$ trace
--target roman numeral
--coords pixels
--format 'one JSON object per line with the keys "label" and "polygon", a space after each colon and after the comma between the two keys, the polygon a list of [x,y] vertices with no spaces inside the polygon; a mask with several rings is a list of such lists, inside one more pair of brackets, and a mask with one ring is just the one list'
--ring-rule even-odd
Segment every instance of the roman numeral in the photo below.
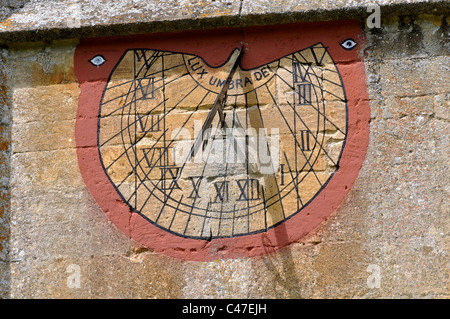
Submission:
{"label": "roman numeral", "polygon": [[295,83],[295,89],[297,94],[297,98],[296,105],[307,105],[311,104],[311,84],[308,82],[304,83]]}
{"label": "roman numeral", "polygon": [[144,63],[147,70],[150,68],[156,59],[154,56],[154,54],[149,57],[147,57],[147,50],[135,50],[135,56],[138,62],[140,62],[144,59]]}
{"label": "roman numeral", "polygon": [[144,115],[142,116],[138,115],[138,121],[141,133],[154,132],[161,131],[160,126],[160,115],[158,114],[156,115]]}
{"label": "roman numeral", "polygon": [[[202,177],[189,177],[191,181],[193,189],[193,190],[189,196],[188,198],[200,198],[199,191],[199,187],[202,180]],[[193,180],[196,178],[198,180]]]}
{"label": "roman numeral", "polygon": [[[171,189],[180,189],[177,180],[179,169],[178,167],[162,167],[164,168],[160,168],[161,172],[162,189],[166,190]],[[167,180],[171,180],[170,184],[165,182]]]}
{"label": "roman numeral", "polygon": [[255,179],[250,179],[246,178],[248,179],[244,179],[238,180],[236,181],[240,191],[240,195],[238,199],[238,201],[244,201],[255,200],[260,199],[260,193],[259,191],[260,187],[259,181]]}
{"label": "roman numeral", "polygon": [[175,164],[171,162],[169,156],[170,153],[172,153],[168,151],[174,148],[172,147],[167,147],[169,148],[161,147],[153,147],[149,148],[143,148],[142,150],[144,157],[144,159],[147,164],[147,168],[156,167],[160,167],[171,166]]}
{"label": "roman numeral", "polygon": [[311,66],[307,65],[308,69],[306,70],[301,66],[304,65],[298,62],[294,61],[292,62],[293,72],[293,82],[296,83],[305,82],[307,73],[310,67]]}
{"label": "roman numeral", "polygon": [[[322,65],[322,62],[324,58],[327,51],[325,48],[313,47],[314,48],[310,48],[312,55],[315,61],[316,65]],[[319,56],[320,58],[320,59],[318,58]]]}
{"label": "roman numeral", "polygon": [[310,151],[310,140],[311,132],[308,130],[301,130],[300,139],[301,139],[300,142],[301,150],[304,151]]}
{"label": "roman numeral", "polygon": [[134,50],[135,55],[135,59],[134,74],[135,79],[140,78],[145,78],[145,76],[156,61],[163,55],[162,53],[158,51],[140,49],[138,50]]}
{"label": "roman numeral", "polygon": [[293,81],[297,99],[295,105],[307,105],[311,103],[311,84],[306,78],[309,70],[311,66],[299,63],[294,61],[292,65],[293,67]]}
{"label": "roman numeral", "polygon": [[219,182],[214,182],[214,186],[216,194],[215,193],[214,203],[228,201],[228,193],[229,185],[228,187],[229,182],[227,181],[223,181]]}
{"label": "roman numeral", "polygon": [[146,55],[146,51],[148,50],[135,50],[135,54],[137,59],[139,62],[143,59],[144,59],[146,63],[147,62]]}
{"label": "roman numeral", "polygon": [[154,99],[154,77],[149,77],[147,78],[140,78],[136,79],[136,100]]}
{"label": "roman numeral", "polygon": [[281,179],[280,184],[281,186],[284,185],[284,168],[285,164],[280,164]]}

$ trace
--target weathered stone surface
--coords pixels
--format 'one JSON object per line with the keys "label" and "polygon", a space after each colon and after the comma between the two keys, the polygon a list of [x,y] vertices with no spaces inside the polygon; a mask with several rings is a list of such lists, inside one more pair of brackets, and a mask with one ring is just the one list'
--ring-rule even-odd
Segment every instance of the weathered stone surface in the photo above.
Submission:
{"label": "weathered stone surface", "polygon": [[72,149],[63,149],[61,150],[34,152],[29,152],[14,154],[11,157],[11,168],[12,166],[10,185],[14,190],[14,196],[23,196],[30,195],[39,190],[70,190],[72,191],[83,187],[82,180],[78,170],[76,156],[76,151]]}
{"label": "weathered stone surface", "polygon": [[2,49],[0,52],[0,298],[7,298],[10,290],[10,262],[9,258],[10,246],[10,233],[11,235],[10,222],[10,173],[11,135],[11,100],[10,87],[8,84],[9,71],[7,68],[7,62],[8,52]]}
{"label": "weathered stone surface", "polygon": [[[65,258],[44,259],[39,265],[25,261],[15,264],[11,271],[16,275],[12,282],[11,298],[41,298],[60,299],[75,298],[106,299],[110,298],[121,299],[174,298],[182,298],[183,280],[180,261],[174,260],[168,260],[167,258],[130,249],[124,255],[84,256]],[[20,274],[27,276],[18,282],[15,278],[20,278]],[[121,270],[121,275],[117,276],[117,269]],[[76,279],[71,277],[80,275]]]}
{"label": "weathered stone surface", "polygon": [[436,57],[415,58],[401,59],[386,59],[380,68],[380,85],[389,92],[381,92],[385,95],[404,96],[414,96],[428,94],[445,94],[448,88],[447,84],[450,80],[449,73],[445,71],[450,63],[450,58],[447,56],[438,56]]}
{"label": "weathered stone surface", "polygon": [[[225,27],[237,27],[287,23],[303,21],[313,21],[343,19],[365,19],[368,15],[366,7],[375,2],[366,0],[357,2],[348,0],[332,1],[305,0],[300,2],[291,0],[276,1],[260,0],[256,1],[242,0],[174,1],[136,1],[132,0],[120,1],[91,1],[53,0],[42,1],[34,0],[3,0],[7,3],[0,11],[0,42],[13,41],[22,41],[51,40],[55,39],[136,34],[151,32],[168,32],[198,29],[207,29]],[[432,1],[416,0],[412,1],[398,0],[381,0],[376,2],[381,8],[385,16],[393,16],[415,14],[422,12],[433,14],[448,12],[449,6],[447,1],[437,0]]]}
{"label": "weathered stone surface", "polygon": [[[74,126],[74,120],[69,121],[59,122],[52,122],[48,123],[44,122],[32,122],[20,125],[20,128],[14,125],[11,132],[13,139],[21,142],[13,143],[13,152],[17,153],[37,151],[42,151],[59,149],[70,148],[74,148],[74,134],[73,130]],[[43,138],[42,132],[49,134],[49,138]]]}
{"label": "weathered stone surface", "polygon": [[10,52],[13,57],[7,62],[13,77],[15,79],[10,85],[15,88],[38,86],[44,86],[56,84],[75,82],[76,78],[74,74],[73,54],[77,41],[75,40],[64,40],[57,41],[47,44],[41,42],[33,43],[22,43],[12,44]]}
{"label": "weathered stone surface", "polygon": [[[448,194],[449,119],[448,30],[446,18],[439,12],[435,15],[393,16],[383,19],[383,29],[367,30],[366,68],[372,118],[370,143],[366,159],[354,187],[336,212],[313,233],[300,242],[263,257],[201,262],[186,262],[159,255],[135,244],[111,224],[90,195],[79,173],[73,134],[79,91],[73,72],[73,54],[77,41],[12,45],[10,49],[2,50],[0,70],[0,165],[0,297],[25,298],[366,298],[449,298],[448,252],[450,229]],[[9,10],[15,13],[2,22],[2,32],[20,32],[21,28],[45,30],[52,23],[64,23],[64,17],[48,14],[63,9],[65,1],[52,8],[53,2],[15,1]],[[298,8],[290,1],[279,3],[243,1],[241,15],[250,23],[251,14],[263,22],[265,13],[289,16],[313,10],[312,2],[302,2]],[[129,13],[137,20],[144,18],[126,2],[110,4],[108,19],[81,21],[85,27],[125,23]],[[175,13],[177,19],[210,19],[225,2],[217,1],[214,5],[186,4],[185,9]],[[363,8],[368,2],[353,4],[342,1],[323,4],[330,10],[341,8]],[[369,286],[374,267],[380,270],[380,287]],[[90,3],[85,17],[94,16],[103,2]],[[233,1],[227,14],[231,20],[239,9],[239,1]],[[171,124],[174,128],[183,115],[177,114]],[[47,19],[38,23],[38,18],[46,9]],[[33,3],[37,11],[25,19]],[[79,287],[73,276],[79,270]],[[329,137],[336,133],[327,127]],[[155,15],[146,15],[144,19],[154,19]],[[395,2],[379,1],[387,6]],[[273,110],[268,102],[267,111]],[[20,3],[26,4],[22,12]]]}
{"label": "weathered stone surface", "polygon": [[12,115],[17,126],[24,125],[28,123],[39,123],[43,122],[47,124],[73,120],[75,116],[78,103],[79,88],[77,83],[67,83],[69,84],[58,85],[38,86],[34,87],[20,88],[15,89],[14,99],[13,102],[15,106],[12,111]]}
{"label": "weathered stone surface", "polygon": [[[11,244],[14,249],[11,255],[11,259],[24,259],[20,256],[33,259],[50,259],[56,256],[67,258],[76,256],[83,257],[94,255],[100,250],[107,254],[112,254],[117,251],[126,252],[129,247],[129,239],[112,229],[105,216],[96,214],[97,208],[95,202],[91,200],[89,193],[84,189],[75,194],[61,191],[41,190],[35,190],[32,195],[12,198],[13,232]],[[43,228],[48,238],[58,238],[58,240],[45,240],[41,239]],[[44,196],[50,199],[45,203],[38,200]],[[20,214],[24,211],[33,212],[32,214]],[[60,229],[64,227],[67,231],[62,234]]]}

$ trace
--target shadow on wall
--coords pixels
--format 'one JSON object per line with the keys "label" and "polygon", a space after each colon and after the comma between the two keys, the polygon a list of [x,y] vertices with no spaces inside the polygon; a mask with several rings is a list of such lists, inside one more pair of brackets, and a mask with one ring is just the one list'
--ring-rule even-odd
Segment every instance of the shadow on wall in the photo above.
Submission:
{"label": "shadow on wall", "polygon": [[5,20],[10,16],[18,11],[22,8],[23,8],[26,3],[30,1],[31,0],[0,0],[0,22],[1,22]]}
{"label": "shadow on wall", "polygon": [[301,299],[302,297],[300,291],[300,283],[295,265],[294,258],[290,249],[283,249],[283,253],[280,253],[276,258],[275,251],[272,247],[278,246],[278,238],[284,236],[287,232],[283,223],[276,228],[276,242],[272,242],[268,237],[263,237],[263,241],[266,252],[266,255],[262,259],[269,273],[271,273],[273,277],[273,283],[274,287],[272,287],[273,291],[277,290],[275,286],[280,285],[284,291],[290,295],[286,296],[290,299]]}

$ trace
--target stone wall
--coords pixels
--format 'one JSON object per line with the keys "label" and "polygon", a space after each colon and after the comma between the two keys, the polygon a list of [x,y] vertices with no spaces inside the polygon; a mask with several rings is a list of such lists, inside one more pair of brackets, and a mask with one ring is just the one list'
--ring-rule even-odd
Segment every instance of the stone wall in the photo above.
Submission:
{"label": "stone wall", "polygon": [[74,71],[74,55],[79,39],[50,39],[38,42],[7,42],[0,55],[0,173],[0,296],[6,298],[380,298],[448,298],[449,271],[448,267],[449,221],[448,191],[449,66],[448,12],[430,12],[405,16],[400,13],[383,17],[382,28],[365,29],[368,39],[365,61],[371,110],[370,141],[366,158],[355,184],[341,206],[313,233],[281,250],[261,257],[216,260],[207,262],[185,261],[161,255],[138,244],[119,231],[108,219],[93,199],[80,174],[75,146],[75,121],[80,90]]}
{"label": "stone wall", "polygon": [[0,194],[1,199],[0,206],[0,293],[0,297],[4,297],[8,295],[10,278],[9,259],[8,253],[9,249],[10,223],[9,224],[10,201],[9,181],[10,173],[10,134],[11,126],[10,103],[9,99],[10,95],[7,85],[8,73],[6,66],[6,60],[7,52],[2,50],[0,57],[1,62],[0,67],[0,127],[0,142],[1,146],[0,155]]}

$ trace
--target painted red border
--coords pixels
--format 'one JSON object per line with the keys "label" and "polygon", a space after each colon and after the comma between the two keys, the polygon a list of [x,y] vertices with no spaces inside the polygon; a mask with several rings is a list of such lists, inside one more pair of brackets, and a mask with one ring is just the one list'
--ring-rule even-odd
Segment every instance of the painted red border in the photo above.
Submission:
{"label": "painted red border", "polygon": [[[262,255],[299,240],[316,228],[339,206],[355,182],[364,159],[369,140],[369,126],[370,114],[362,49],[367,41],[358,21],[343,21],[306,23],[238,29],[224,29],[204,31],[157,34],[110,38],[82,39],[75,53],[75,71],[79,81],[81,92],[77,114],[75,133],[78,160],[80,171],[88,188],[102,210],[121,231],[141,244],[157,252],[185,260],[196,260],[200,261]],[[109,180],[102,168],[97,147],[97,117],[102,94],[111,71],[125,51],[130,48],[147,48],[196,54],[204,58],[207,63],[213,66],[224,63],[233,49],[244,44],[246,50],[242,62],[243,68],[253,68],[315,44],[321,41],[327,48],[337,65],[343,80],[348,100],[348,131],[347,140],[341,156],[339,169],[326,186],[306,207],[285,222],[265,232],[230,238],[218,238],[210,241],[180,237],[155,226],[136,213],[132,213],[128,205],[124,203]],[[353,38],[359,44],[353,51],[345,50],[339,44],[347,38]],[[107,61],[100,67],[93,66],[88,60],[97,55],[102,55]]]}

